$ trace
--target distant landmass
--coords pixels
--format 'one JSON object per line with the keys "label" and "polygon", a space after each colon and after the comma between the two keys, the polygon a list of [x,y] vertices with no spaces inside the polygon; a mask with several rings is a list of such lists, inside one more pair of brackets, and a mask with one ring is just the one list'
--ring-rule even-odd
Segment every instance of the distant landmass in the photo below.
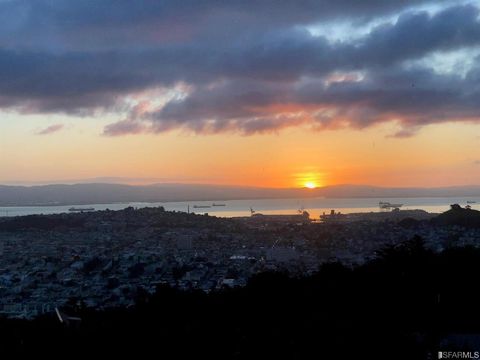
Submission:
{"label": "distant landmass", "polygon": [[147,185],[131,185],[107,183],[85,183],[80,184],[58,184],[35,186],[18,186],[0,185],[0,206],[30,206],[113,203],[128,202],[151,202],[194,201],[209,200],[213,201],[228,200],[253,199],[304,198],[320,197],[333,198],[370,198],[433,197],[459,197],[480,196],[480,186],[469,186],[426,188],[391,188],[357,185],[342,185],[330,186],[313,189],[291,188],[270,188],[193,184],[184,184],[166,183]]}

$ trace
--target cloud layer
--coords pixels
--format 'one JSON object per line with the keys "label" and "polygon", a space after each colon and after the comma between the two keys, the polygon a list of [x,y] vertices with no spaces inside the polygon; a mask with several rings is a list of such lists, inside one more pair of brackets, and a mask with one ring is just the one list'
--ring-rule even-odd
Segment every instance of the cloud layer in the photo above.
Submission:
{"label": "cloud layer", "polygon": [[[396,137],[410,136],[426,124],[451,121],[478,121],[480,112],[480,25],[478,4],[443,1],[295,1],[134,1],[119,0],[83,1],[12,0],[0,2],[0,107],[26,113],[64,113],[91,117],[103,112],[117,113],[119,121],[106,127],[103,134],[111,136],[183,129],[200,133],[231,131],[246,134],[269,132],[292,126],[307,126],[317,129],[347,126],[362,128],[378,123],[395,120],[402,125]],[[333,38],[325,28],[340,29],[345,25],[363,30],[356,34],[342,33],[341,40]],[[431,61],[432,55],[457,59],[453,64]]]}

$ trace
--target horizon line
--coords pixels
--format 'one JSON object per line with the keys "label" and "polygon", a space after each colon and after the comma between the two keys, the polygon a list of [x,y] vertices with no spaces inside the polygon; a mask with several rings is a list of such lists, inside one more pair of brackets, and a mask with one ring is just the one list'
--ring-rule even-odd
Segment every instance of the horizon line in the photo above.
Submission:
{"label": "horizon line", "polygon": [[[312,191],[329,188],[340,187],[358,187],[388,189],[448,189],[457,188],[480,187],[480,184],[464,184],[440,186],[393,186],[366,184],[343,183],[317,186],[314,188],[309,188],[305,186],[293,187],[278,187],[250,185],[211,183],[203,182],[183,182],[175,181],[136,183],[110,181],[100,182],[94,180],[109,179],[109,177],[99,177],[99,178],[67,180],[51,181],[12,181],[0,182],[0,186],[9,187],[23,187],[28,188],[57,185],[62,186],[89,185],[121,185],[133,187],[143,187],[167,185],[188,186],[204,186],[230,188],[258,189],[279,190],[305,190]],[[146,181],[151,178],[145,178]],[[135,179],[141,180],[139,177]],[[110,178],[114,179],[115,177]]]}

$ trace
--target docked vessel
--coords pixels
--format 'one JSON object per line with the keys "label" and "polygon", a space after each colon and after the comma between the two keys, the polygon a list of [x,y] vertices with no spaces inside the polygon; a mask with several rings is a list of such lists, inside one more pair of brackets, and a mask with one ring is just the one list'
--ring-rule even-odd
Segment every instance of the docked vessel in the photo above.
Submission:
{"label": "docked vessel", "polygon": [[73,207],[68,210],[71,212],[82,212],[95,211],[95,208],[90,207],[88,208],[77,208]]}
{"label": "docked vessel", "polygon": [[403,204],[398,204],[387,202],[379,202],[379,207],[382,209],[392,209],[399,208],[403,206]]}
{"label": "docked vessel", "polygon": [[211,208],[211,206],[207,205],[195,205],[192,207],[196,209],[201,208]]}

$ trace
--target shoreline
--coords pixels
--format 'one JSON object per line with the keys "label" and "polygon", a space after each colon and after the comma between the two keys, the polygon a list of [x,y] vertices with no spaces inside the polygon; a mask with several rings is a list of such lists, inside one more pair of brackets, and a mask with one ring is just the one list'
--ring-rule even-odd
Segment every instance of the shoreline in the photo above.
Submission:
{"label": "shoreline", "polygon": [[[212,199],[176,200],[161,200],[137,201],[133,200],[129,201],[120,201],[99,203],[85,202],[74,203],[70,202],[66,202],[50,203],[46,204],[42,203],[14,204],[0,204],[0,208],[31,207],[44,207],[67,206],[86,206],[95,205],[99,206],[125,204],[133,204],[137,203],[142,204],[151,204],[164,203],[168,204],[175,203],[212,202],[219,201],[248,201],[271,200],[317,200],[321,199],[330,200],[343,200],[350,199],[354,200],[367,199],[436,199],[449,198],[453,199],[458,198],[480,198],[480,194],[472,195],[458,196],[454,195],[436,196],[393,196],[389,197],[385,196],[354,196],[334,197],[324,196],[302,197],[272,197],[242,198],[216,198]],[[480,201],[476,202],[471,205],[480,204]]]}

